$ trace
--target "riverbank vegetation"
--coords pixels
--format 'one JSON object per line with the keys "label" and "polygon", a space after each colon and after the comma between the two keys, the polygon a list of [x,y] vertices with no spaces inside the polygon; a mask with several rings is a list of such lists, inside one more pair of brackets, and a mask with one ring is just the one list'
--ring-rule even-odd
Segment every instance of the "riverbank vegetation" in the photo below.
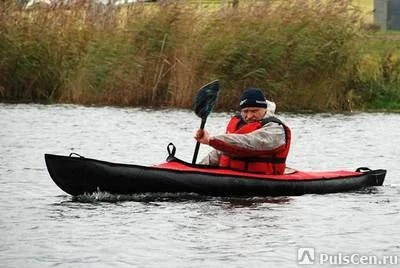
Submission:
{"label": "riverbank vegetation", "polygon": [[188,108],[192,106],[194,94],[201,85],[214,79],[220,79],[222,89],[217,108],[221,110],[235,109],[242,89],[250,86],[263,88],[271,100],[276,101],[280,111],[341,111],[379,109],[400,110],[400,33],[380,33],[375,26],[365,20],[365,13],[347,0],[315,1],[311,0],[263,1],[247,0],[235,8],[230,5],[215,5],[207,7],[184,1],[165,1],[149,4],[115,5],[101,5],[88,1],[38,7],[27,9],[7,1],[0,2],[0,102],[27,102],[97,104],[136,106],[164,106]]}

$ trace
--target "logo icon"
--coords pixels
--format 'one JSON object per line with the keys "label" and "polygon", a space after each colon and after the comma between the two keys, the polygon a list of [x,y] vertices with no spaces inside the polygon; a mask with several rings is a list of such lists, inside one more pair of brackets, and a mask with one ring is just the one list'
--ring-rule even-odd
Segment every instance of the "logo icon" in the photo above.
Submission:
{"label": "logo icon", "polygon": [[305,247],[303,248],[299,248],[297,252],[297,258],[298,264],[306,264],[304,265],[310,264],[314,264],[315,260],[315,249],[310,247]]}
{"label": "logo icon", "polygon": [[247,102],[247,99],[243,99],[245,100],[240,101],[239,106],[240,106]]}

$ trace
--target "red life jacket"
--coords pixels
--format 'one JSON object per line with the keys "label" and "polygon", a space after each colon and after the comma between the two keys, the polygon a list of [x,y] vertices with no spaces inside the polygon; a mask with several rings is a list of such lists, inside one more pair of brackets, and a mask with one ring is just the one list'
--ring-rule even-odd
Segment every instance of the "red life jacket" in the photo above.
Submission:
{"label": "red life jacket", "polygon": [[258,157],[243,157],[231,156],[226,154],[222,154],[219,160],[219,166],[223,167],[227,167],[238,170],[256,173],[273,174],[283,174],[286,166],[286,159],[289,151],[291,139],[291,132],[289,128],[278,119],[274,117],[269,117],[257,122],[249,123],[245,123],[241,116],[234,116],[228,124],[226,133],[245,134],[250,133],[261,128],[266,124],[270,122],[278,123],[283,126],[285,133],[285,137],[286,141],[285,144],[278,147],[272,150],[259,152]]}

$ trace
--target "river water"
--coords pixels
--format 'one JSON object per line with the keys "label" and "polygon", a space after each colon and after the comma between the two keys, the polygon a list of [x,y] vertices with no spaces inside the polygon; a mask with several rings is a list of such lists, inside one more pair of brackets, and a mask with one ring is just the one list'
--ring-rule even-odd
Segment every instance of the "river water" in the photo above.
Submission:
{"label": "river water", "polygon": [[[389,170],[383,186],[346,193],[289,197],[222,198],[191,195],[153,195],[116,196],[101,194],[73,198],[58,188],[52,181],[45,168],[44,153],[67,154],[74,152],[85,156],[109,161],[147,165],[163,162],[167,155],[166,147],[169,142],[176,144],[178,157],[190,162],[195,144],[192,135],[201,122],[190,110],[156,110],[131,108],[87,107],[68,105],[16,105],[0,104],[0,267],[298,267],[298,252],[301,260],[314,262],[310,267],[323,267],[342,263],[344,267],[361,266],[355,263],[365,263],[361,267],[395,267],[400,266],[400,153],[400,114],[364,113],[345,115],[318,114],[314,115],[280,114],[280,118],[292,127],[293,141],[288,166],[299,169],[316,170],[355,169],[361,165],[374,169],[383,168]],[[212,133],[221,133],[229,117],[228,113],[211,113],[206,128]],[[199,159],[210,149],[202,145]]]}

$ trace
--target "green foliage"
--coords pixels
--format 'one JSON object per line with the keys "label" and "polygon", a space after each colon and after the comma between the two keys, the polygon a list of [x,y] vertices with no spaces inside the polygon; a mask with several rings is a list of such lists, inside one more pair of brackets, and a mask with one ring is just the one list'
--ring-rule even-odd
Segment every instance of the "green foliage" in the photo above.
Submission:
{"label": "green foliage", "polygon": [[64,102],[154,106],[169,105],[191,108],[196,90],[204,83],[217,78],[221,81],[221,95],[218,106],[225,110],[237,108],[237,100],[243,88],[251,86],[263,88],[272,100],[276,101],[280,110],[339,111],[353,109],[384,108],[395,108],[399,106],[400,62],[398,39],[395,34],[368,33],[364,25],[362,12],[353,7],[350,0],[336,0],[316,1],[310,0],[262,1],[239,1],[239,5],[232,9],[232,1],[205,1],[198,5],[190,1],[163,1],[158,3],[115,6],[83,2],[67,5],[45,6],[26,9],[0,2],[0,101]]}
{"label": "green foliage", "polygon": [[[397,40],[377,40],[373,37],[368,46],[364,46],[359,61],[354,64],[354,76],[349,81],[349,86],[347,86],[357,93],[358,98],[355,102],[359,105],[373,109],[381,109],[400,110],[400,45]],[[379,43],[379,49],[375,48]]]}
{"label": "green foliage", "polygon": [[2,86],[7,90],[3,93],[5,98],[9,98],[14,100],[26,100],[39,101],[43,99],[48,99],[53,97],[55,92],[59,87],[61,83],[60,62],[56,55],[50,51],[55,38],[49,34],[43,33],[41,29],[32,28],[31,31],[41,31],[40,35],[44,37],[43,39],[35,38],[24,40],[23,36],[13,33],[4,34],[0,43],[3,44],[1,50],[3,51],[1,55],[3,59],[1,68],[3,73],[2,80]]}
{"label": "green foliage", "polygon": [[[268,91],[273,99],[279,99],[285,109],[345,109],[344,104],[338,96],[343,95],[343,85],[346,81],[345,71],[349,62],[353,60],[353,56],[356,48],[353,44],[360,32],[360,24],[353,23],[360,20],[358,11],[350,8],[350,1],[327,1],[324,5],[317,1],[282,1],[277,4],[261,3],[256,6],[245,6],[239,9],[228,10],[216,17],[205,29],[203,35],[208,39],[202,51],[203,68],[208,69],[218,77],[231,89],[227,94],[237,97],[244,86],[257,86],[262,87]],[[234,102],[227,96],[226,106],[233,106]]]}

